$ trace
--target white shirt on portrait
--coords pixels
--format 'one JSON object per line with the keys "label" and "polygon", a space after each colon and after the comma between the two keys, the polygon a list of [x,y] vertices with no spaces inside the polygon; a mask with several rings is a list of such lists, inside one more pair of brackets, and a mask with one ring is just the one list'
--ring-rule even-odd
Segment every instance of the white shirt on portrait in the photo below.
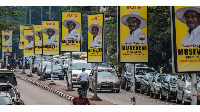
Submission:
{"label": "white shirt on portrait", "polygon": [[147,42],[147,35],[146,34],[142,32],[140,28],[139,28],[134,31],[129,35],[125,38],[124,43],[125,44],[138,44],[139,45],[148,43]]}
{"label": "white shirt on portrait", "polygon": [[26,46],[26,48],[33,48],[34,46],[34,44],[32,40],[31,42],[29,42]]}
{"label": "white shirt on portrait", "polygon": [[198,26],[194,29],[193,29],[191,33],[190,34],[188,30],[188,35],[183,38],[181,43],[181,47],[193,47],[197,46],[197,48],[200,44],[200,25]]}
{"label": "white shirt on portrait", "polygon": [[43,45],[42,44],[42,39],[40,39],[37,43],[36,45],[39,46]]}
{"label": "white shirt on portrait", "polygon": [[98,36],[100,35],[97,35],[90,44],[91,49],[93,47],[102,47],[102,39]]}
{"label": "white shirt on portrait", "polygon": [[49,45],[53,44],[55,44],[53,45],[58,44],[59,40],[54,36],[50,37],[50,39],[46,40],[45,45]]}
{"label": "white shirt on portrait", "polygon": [[3,46],[7,46],[12,45],[12,42],[11,44],[10,39],[6,40],[3,44]]}
{"label": "white shirt on portrait", "polygon": [[67,33],[64,38],[65,40],[68,39],[80,39],[80,35],[79,32],[76,31],[76,29],[74,29],[69,33],[68,31],[68,35]]}

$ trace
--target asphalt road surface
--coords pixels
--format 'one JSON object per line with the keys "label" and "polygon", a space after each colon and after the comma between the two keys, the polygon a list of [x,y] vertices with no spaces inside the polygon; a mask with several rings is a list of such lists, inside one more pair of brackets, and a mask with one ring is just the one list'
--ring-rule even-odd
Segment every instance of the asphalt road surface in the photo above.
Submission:
{"label": "asphalt road surface", "polygon": [[17,88],[18,91],[19,89],[21,99],[24,101],[25,105],[72,105],[72,102],[57,95],[46,90],[44,90],[44,89],[31,84],[30,83],[25,81],[18,78],[17,79],[18,84],[16,88]]}

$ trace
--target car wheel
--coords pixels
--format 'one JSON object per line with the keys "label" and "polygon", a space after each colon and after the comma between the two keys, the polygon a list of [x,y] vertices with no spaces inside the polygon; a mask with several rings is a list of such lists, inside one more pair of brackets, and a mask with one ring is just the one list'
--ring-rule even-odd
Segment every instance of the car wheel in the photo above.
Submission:
{"label": "car wheel", "polygon": [[119,93],[120,91],[121,90],[116,90],[116,93]]}
{"label": "car wheel", "polygon": [[123,83],[121,83],[121,89],[124,89],[125,91],[125,84]]}
{"label": "car wheel", "polygon": [[185,105],[186,104],[184,96],[184,92],[182,95],[182,105]]}
{"label": "car wheel", "polygon": [[181,103],[181,100],[178,99],[178,93],[176,93],[176,103],[179,104]]}
{"label": "car wheel", "polygon": [[169,98],[169,93],[167,91],[166,97],[166,101],[169,102],[172,100]]}
{"label": "car wheel", "polygon": [[126,83],[125,86],[125,90],[128,91],[130,90],[130,87],[128,87],[128,83]]}
{"label": "car wheel", "polygon": [[147,96],[151,95],[150,94],[150,90],[151,89],[147,88]]}
{"label": "car wheel", "polygon": [[143,94],[144,94],[144,90],[142,89],[142,85],[140,88],[140,93]]}
{"label": "car wheel", "polygon": [[155,95],[151,92],[153,91],[150,91],[150,97],[153,98],[154,96]]}
{"label": "car wheel", "polygon": [[160,100],[163,101],[164,100],[164,96],[162,95],[162,91],[160,91]]}
{"label": "car wheel", "polygon": [[[158,94],[154,93],[154,99],[158,99]],[[154,91],[155,91],[155,90],[154,89]]]}

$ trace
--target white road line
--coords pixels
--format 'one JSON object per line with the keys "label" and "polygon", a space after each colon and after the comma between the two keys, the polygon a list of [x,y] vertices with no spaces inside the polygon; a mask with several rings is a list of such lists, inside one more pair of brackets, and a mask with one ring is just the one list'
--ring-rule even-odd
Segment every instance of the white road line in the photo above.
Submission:
{"label": "white road line", "polygon": [[151,98],[150,100],[152,100]]}
{"label": "white road line", "polygon": [[148,99],[147,97],[146,99]]}
{"label": "white road line", "polygon": [[165,102],[160,102],[163,103]]}
{"label": "white road line", "polygon": [[167,104],[168,106],[168,103],[164,103]]}
{"label": "white road line", "polygon": [[156,101],[159,102],[161,101]]}
{"label": "white road line", "polygon": [[157,100],[152,100],[155,101]]}
{"label": "white road line", "polygon": [[137,96],[140,97],[142,96]]}
{"label": "white road line", "polygon": [[143,96],[142,98],[144,98]]}

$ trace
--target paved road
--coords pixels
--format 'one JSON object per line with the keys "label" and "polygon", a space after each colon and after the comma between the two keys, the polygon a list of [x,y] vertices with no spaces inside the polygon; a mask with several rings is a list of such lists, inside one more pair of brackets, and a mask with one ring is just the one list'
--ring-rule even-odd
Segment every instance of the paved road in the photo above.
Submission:
{"label": "paved road", "polygon": [[16,88],[20,91],[20,95],[22,100],[23,100],[26,105],[72,105],[72,102],[61,97],[55,94],[41,88],[31,84],[25,81],[18,78],[17,77],[18,84]]}
{"label": "paved road", "polygon": [[[120,93],[113,93],[108,91],[98,92],[98,96],[102,99],[119,105],[132,105],[130,99],[132,95],[133,94],[129,91],[126,91],[122,89],[121,89]],[[176,105],[176,104],[173,100],[173,102],[160,101],[159,99],[155,99],[151,98],[148,96],[144,94],[136,93],[136,105]],[[67,86],[66,81],[60,80],[56,80],[55,78],[54,82],[64,86]],[[95,93],[93,93],[89,91],[88,90],[88,94],[92,95]],[[26,70],[26,73],[29,73],[29,70]],[[39,78],[36,74],[33,74],[33,76],[37,76]],[[78,88],[73,88],[76,89]]]}

